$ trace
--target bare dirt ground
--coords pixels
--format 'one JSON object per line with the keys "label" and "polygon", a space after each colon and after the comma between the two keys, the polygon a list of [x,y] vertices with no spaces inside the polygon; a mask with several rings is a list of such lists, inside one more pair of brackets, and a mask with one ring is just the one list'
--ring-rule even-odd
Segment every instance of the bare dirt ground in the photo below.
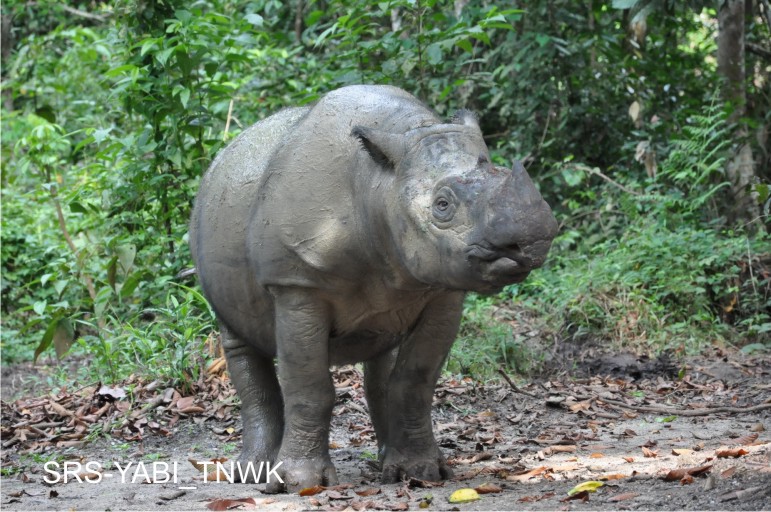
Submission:
{"label": "bare dirt ground", "polygon": [[[771,356],[748,357],[715,349],[700,357],[674,363],[664,359],[649,361],[629,355],[580,357],[575,354],[563,360],[570,370],[553,365],[549,372],[518,387],[502,377],[499,383],[483,384],[469,380],[443,379],[435,395],[434,419],[436,436],[455,471],[455,479],[439,484],[417,481],[381,486],[373,460],[376,446],[362,389],[360,372],[352,366],[335,370],[337,397],[330,446],[341,484],[335,488],[306,490],[305,495],[264,495],[264,486],[203,480],[201,462],[236,458],[240,448],[239,405],[221,365],[212,368],[187,390],[167,388],[160,383],[133,379],[116,388],[92,386],[33,397],[25,386],[25,367],[3,369],[1,509],[8,510],[219,510],[252,508],[290,510],[771,510],[771,368]],[[481,491],[478,501],[449,503],[450,494],[465,487]],[[572,488],[587,481],[596,490],[568,495]],[[64,463],[71,470],[64,484]],[[10,397],[21,388],[25,397]]]}

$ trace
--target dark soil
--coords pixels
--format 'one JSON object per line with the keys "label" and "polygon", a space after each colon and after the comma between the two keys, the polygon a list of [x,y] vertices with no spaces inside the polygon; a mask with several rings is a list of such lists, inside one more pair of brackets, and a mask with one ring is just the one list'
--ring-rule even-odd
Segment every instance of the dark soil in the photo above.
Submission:
{"label": "dark soil", "polygon": [[[435,395],[434,419],[436,436],[455,471],[455,479],[438,484],[416,481],[381,486],[373,459],[377,450],[363,395],[360,372],[352,366],[335,370],[337,399],[330,442],[341,485],[335,488],[309,490],[307,496],[262,494],[265,486],[204,481],[202,473],[190,462],[236,457],[241,446],[238,407],[225,374],[214,371],[188,394],[139,379],[111,389],[87,388],[2,402],[2,483],[0,505],[4,510],[174,510],[248,508],[291,510],[556,510],[771,510],[771,356],[744,357],[739,353],[715,350],[703,356],[675,362],[664,358],[650,360],[626,354],[573,357],[570,374],[560,368],[518,387],[506,381],[485,385],[471,380],[443,379]],[[454,504],[447,500],[458,488],[480,488],[494,491],[473,502]],[[3,394],[7,397],[8,383],[24,382],[30,366],[3,368]],[[74,469],[67,483],[46,484],[58,474],[43,471],[47,461],[54,470],[69,461]],[[604,484],[595,491],[569,497],[567,492],[587,480]],[[152,475],[153,463],[158,470],[167,465],[178,481],[163,483],[164,473]],[[116,464],[124,468],[133,463],[122,479]],[[147,469],[150,484],[135,467]],[[100,481],[79,483],[76,476]]]}

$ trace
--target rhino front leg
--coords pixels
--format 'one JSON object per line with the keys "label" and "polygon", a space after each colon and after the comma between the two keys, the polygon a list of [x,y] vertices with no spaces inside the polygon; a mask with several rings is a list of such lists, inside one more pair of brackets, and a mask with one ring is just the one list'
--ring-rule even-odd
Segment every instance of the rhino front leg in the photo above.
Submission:
{"label": "rhino front leg", "polygon": [[[221,326],[222,345],[228,362],[228,369],[238,394],[242,401],[241,412],[243,427],[243,449],[238,461],[245,478],[240,479],[245,482],[254,483],[260,462],[274,462],[280,447],[283,429],[283,407],[281,394],[272,357],[264,356],[232,334],[226,327]],[[250,471],[249,463],[253,464],[254,472]]]}
{"label": "rhino front leg", "polygon": [[451,477],[452,473],[434,438],[431,419],[431,409],[434,391],[443,363],[458,332],[464,293],[458,292],[441,296],[428,305],[421,316],[420,322],[402,344],[390,376],[387,393],[388,423],[385,440],[379,444],[383,446],[382,463],[382,482],[387,483],[397,482],[406,476],[424,480],[437,481]]}
{"label": "rhino front leg", "polygon": [[271,289],[275,299],[276,333],[278,376],[284,400],[284,429],[282,442],[277,459],[281,466],[277,471],[284,483],[269,481],[266,491],[273,493],[285,491],[291,492],[318,485],[337,485],[337,476],[329,454],[328,444],[331,415],[335,397],[334,388],[329,369],[328,345],[330,314],[327,304],[315,298],[313,292],[296,288]]}

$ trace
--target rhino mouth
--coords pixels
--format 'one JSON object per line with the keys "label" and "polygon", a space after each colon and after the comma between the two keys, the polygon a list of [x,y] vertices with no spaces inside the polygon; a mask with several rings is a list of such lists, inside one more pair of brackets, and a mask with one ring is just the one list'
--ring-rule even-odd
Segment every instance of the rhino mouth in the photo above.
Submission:
{"label": "rhino mouth", "polygon": [[533,268],[522,254],[518,246],[515,244],[505,248],[497,248],[480,244],[475,244],[470,246],[467,252],[469,260],[479,265],[483,275],[487,279],[495,281],[503,281],[507,283],[515,283],[520,282],[525,279]]}

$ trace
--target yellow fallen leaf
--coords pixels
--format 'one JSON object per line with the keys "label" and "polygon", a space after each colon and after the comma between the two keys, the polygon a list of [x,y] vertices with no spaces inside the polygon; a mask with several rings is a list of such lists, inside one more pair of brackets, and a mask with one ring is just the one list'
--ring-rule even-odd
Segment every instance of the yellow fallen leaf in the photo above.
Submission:
{"label": "yellow fallen leaf", "polygon": [[476,490],[469,488],[462,488],[464,489],[459,489],[453,492],[449,498],[449,503],[465,503],[478,500],[480,497]]}
{"label": "yellow fallen leaf", "polygon": [[595,492],[598,488],[603,486],[605,483],[598,481],[586,481],[576,486],[569,491],[568,490],[568,495],[571,496],[578,493],[586,491],[587,492]]}

